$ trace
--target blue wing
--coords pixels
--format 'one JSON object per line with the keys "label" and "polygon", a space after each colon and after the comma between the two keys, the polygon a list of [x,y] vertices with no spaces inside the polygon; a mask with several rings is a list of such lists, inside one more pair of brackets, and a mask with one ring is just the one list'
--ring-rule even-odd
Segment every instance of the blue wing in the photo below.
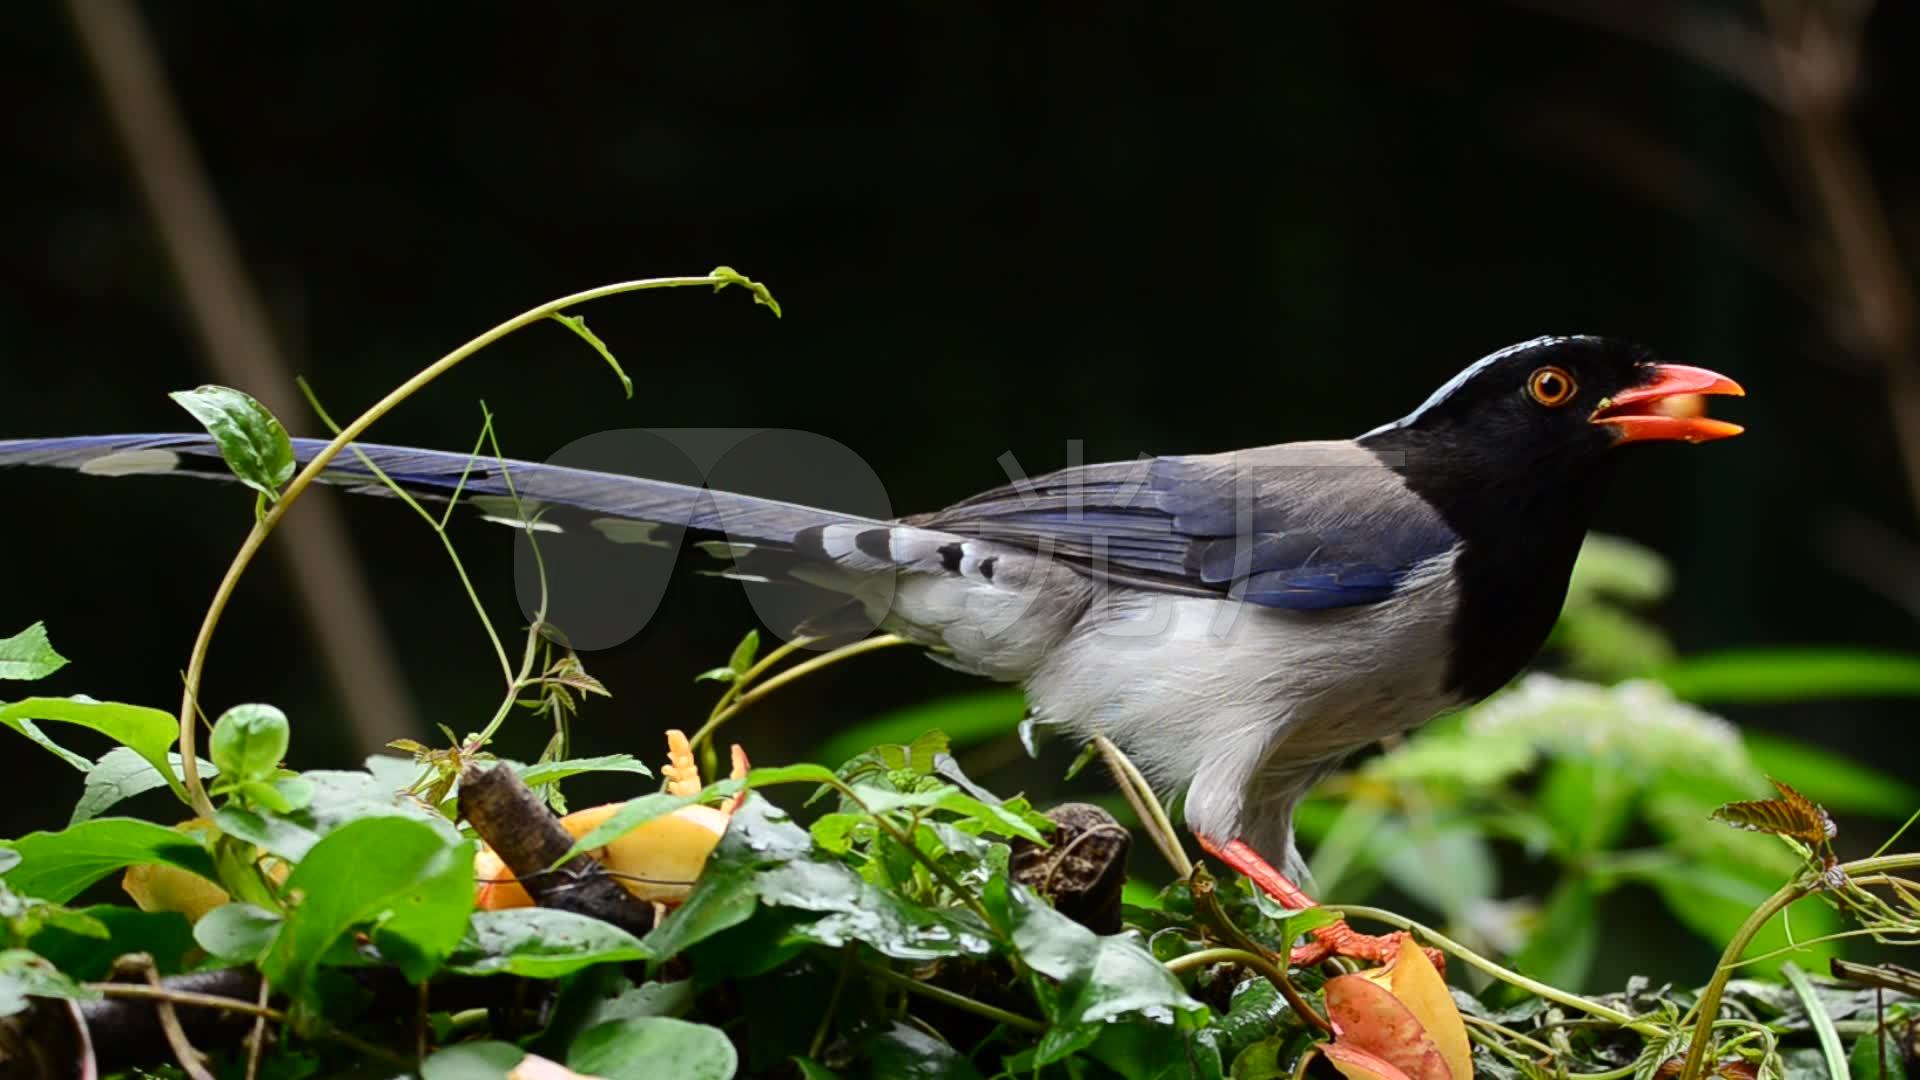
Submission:
{"label": "blue wing", "polygon": [[1423,564],[1452,550],[1459,538],[1381,459],[1350,443],[1289,444],[1217,456],[1171,457],[1079,467],[989,492],[934,514],[912,519],[917,524],[1028,547],[1080,564],[1092,572],[1141,586],[1197,595],[1227,596],[1270,607],[1306,611],[1377,603],[1387,599]]}

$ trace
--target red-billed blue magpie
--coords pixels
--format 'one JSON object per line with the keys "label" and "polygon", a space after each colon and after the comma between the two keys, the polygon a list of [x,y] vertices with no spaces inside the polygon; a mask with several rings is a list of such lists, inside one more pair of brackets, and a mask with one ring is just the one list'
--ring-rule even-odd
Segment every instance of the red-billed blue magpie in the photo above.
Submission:
{"label": "red-billed blue magpie", "polygon": [[[1185,819],[1204,847],[1292,908],[1313,903],[1294,883],[1305,869],[1293,842],[1292,811],[1314,782],[1349,752],[1494,692],[1515,675],[1542,644],[1560,608],[1579,545],[1626,443],[1722,439],[1742,429],[1673,405],[1681,395],[1742,394],[1733,380],[1703,369],[1658,363],[1643,348],[1609,338],[1542,337],[1497,351],[1464,369],[1408,415],[1351,440],[1289,443],[1225,453],[1079,466],[988,491],[933,513],[887,521],[669,482],[527,462],[472,463],[467,455],[363,444],[361,451],[399,484],[422,494],[508,496],[613,520],[681,527],[713,537],[702,545],[747,579],[795,579],[842,594],[872,624],[924,643],[952,667],[1024,686],[1034,716],[1083,737],[1108,735],[1168,789],[1186,787]],[[227,476],[211,439],[200,435],[139,435],[0,441],[0,464],[63,466],[106,475],[169,471]],[[1308,961],[1336,952],[1384,961],[1391,946],[1337,924],[1295,956]],[[342,454],[327,477],[362,490],[377,490],[362,462]],[[304,463],[324,444],[296,439],[296,457]]]}

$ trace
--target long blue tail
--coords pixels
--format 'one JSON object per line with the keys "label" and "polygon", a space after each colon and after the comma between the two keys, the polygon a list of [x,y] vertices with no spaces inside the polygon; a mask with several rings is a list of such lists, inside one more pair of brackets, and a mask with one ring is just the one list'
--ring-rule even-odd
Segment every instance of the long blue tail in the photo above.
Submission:
{"label": "long blue tail", "polygon": [[[787,545],[805,530],[836,524],[878,525],[872,518],[685,484],[533,462],[375,444],[356,444],[360,452],[396,483],[415,496],[444,500],[458,488],[463,500],[474,497],[483,511],[496,517],[514,513],[506,499],[516,498],[528,513],[560,505],[602,519],[677,527],[743,541]],[[199,434],[144,434],[0,440],[0,466],[34,466],[62,468],[95,475],[183,475],[209,479],[233,479],[211,437]],[[391,494],[350,449],[334,458],[321,479],[359,494]],[[318,439],[293,439],[295,459],[303,466],[327,444]]]}

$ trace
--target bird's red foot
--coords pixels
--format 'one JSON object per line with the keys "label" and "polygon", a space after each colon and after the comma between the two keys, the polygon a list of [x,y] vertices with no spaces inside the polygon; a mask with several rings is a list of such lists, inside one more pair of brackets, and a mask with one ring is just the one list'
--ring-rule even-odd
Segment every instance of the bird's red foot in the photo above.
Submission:
{"label": "bird's red foot", "polygon": [[[1375,966],[1389,964],[1397,958],[1401,941],[1409,936],[1404,930],[1382,935],[1359,934],[1343,920],[1310,932],[1313,940],[1294,947],[1289,963],[1298,966],[1313,966],[1335,956],[1350,957]],[[1221,845],[1196,834],[1202,848],[1244,875],[1275,900],[1292,911],[1317,906],[1313,900],[1243,841],[1236,839]],[[1445,971],[1445,957],[1437,950],[1429,948],[1425,952],[1438,970]]]}

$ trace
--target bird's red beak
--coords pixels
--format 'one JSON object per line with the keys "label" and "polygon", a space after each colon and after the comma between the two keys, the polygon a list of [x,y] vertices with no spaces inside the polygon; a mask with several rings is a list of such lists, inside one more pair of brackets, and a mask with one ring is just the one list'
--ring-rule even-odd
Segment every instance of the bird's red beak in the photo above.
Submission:
{"label": "bird's red beak", "polygon": [[1703,395],[1745,396],[1743,388],[1732,379],[1704,368],[1667,364],[1655,364],[1650,381],[1602,400],[1589,422],[1610,427],[1617,443],[1662,440],[1694,443],[1735,436],[1743,431],[1743,426],[1706,417]]}

